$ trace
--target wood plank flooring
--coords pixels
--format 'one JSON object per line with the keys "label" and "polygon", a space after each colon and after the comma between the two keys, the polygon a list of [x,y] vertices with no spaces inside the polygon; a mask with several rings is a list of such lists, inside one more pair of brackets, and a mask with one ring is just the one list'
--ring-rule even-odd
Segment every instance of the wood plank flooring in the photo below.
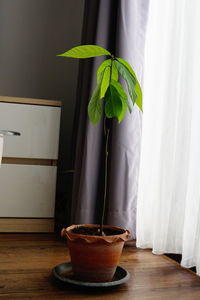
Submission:
{"label": "wood plank flooring", "polygon": [[150,250],[143,250],[132,247],[125,247],[123,253],[120,264],[130,272],[131,278],[128,282],[112,290],[96,291],[84,291],[64,286],[58,285],[53,279],[51,273],[53,267],[63,262],[69,261],[68,251],[65,242],[60,240],[53,234],[0,234],[0,299],[7,299],[11,300],[18,299],[22,300],[27,299],[56,299],[62,299],[77,300],[81,299],[124,300],[135,300],[139,299],[144,300],[187,300],[200,300],[200,278],[191,272],[182,268],[176,263],[164,256],[156,256],[152,254]]}

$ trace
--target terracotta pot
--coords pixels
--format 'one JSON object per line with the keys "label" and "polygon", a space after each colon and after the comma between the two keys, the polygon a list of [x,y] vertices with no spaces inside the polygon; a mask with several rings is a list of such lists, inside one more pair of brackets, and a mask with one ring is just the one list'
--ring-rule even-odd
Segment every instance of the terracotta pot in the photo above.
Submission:
{"label": "terracotta pot", "polygon": [[104,228],[108,228],[112,229],[117,230],[122,233],[116,235],[100,236],[85,235],[71,232],[72,230],[78,227],[90,227],[96,228],[100,225],[90,225],[84,224],[82,225],[73,225],[67,228],[62,230],[61,235],[66,237],[70,253],[72,266],[73,271],[76,279],[79,280],[89,282],[102,282],[111,281],[113,277],[120,258],[124,243],[126,241],[129,239],[130,235],[129,231],[118,227],[110,226],[104,226]]}

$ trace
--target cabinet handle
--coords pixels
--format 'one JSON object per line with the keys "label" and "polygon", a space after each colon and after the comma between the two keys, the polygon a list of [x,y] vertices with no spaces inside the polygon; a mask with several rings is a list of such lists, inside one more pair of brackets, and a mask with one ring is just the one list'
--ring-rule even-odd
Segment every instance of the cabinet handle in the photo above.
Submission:
{"label": "cabinet handle", "polygon": [[19,136],[22,135],[18,132],[7,130],[0,130],[0,134],[4,135],[13,136]]}

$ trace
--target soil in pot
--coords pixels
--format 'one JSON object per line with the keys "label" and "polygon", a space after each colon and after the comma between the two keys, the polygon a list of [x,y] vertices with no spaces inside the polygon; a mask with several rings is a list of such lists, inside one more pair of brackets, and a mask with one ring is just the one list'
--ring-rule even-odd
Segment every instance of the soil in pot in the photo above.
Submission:
{"label": "soil in pot", "polygon": [[[73,231],[70,232],[77,234],[86,235],[97,236],[101,236],[100,229],[97,227],[88,227],[84,226],[86,227],[77,227],[71,230]],[[103,236],[109,236],[122,234],[125,231],[121,230],[112,228],[104,228],[103,232]]]}

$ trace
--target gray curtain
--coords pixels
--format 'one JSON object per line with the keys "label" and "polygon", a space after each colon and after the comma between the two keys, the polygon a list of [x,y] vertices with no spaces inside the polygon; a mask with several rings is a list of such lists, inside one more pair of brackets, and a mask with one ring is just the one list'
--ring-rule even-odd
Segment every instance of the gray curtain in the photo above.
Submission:
{"label": "gray curtain", "polygon": [[[75,120],[73,149],[75,170],[73,188],[71,215],[71,223],[98,223],[101,209],[101,203],[103,184],[103,126],[102,121],[94,127],[89,122],[87,116],[87,106],[91,92],[95,85],[96,76],[95,72],[101,60],[100,58],[80,63],[79,82],[77,96],[77,107]],[[122,57],[130,62],[134,69],[141,83],[142,82],[143,60],[145,33],[148,11],[148,0],[98,0],[86,0],[85,5],[85,15],[83,27],[83,37],[82,44],[96,44],[106,48],[118,57]],[[125,118],[120,125],[114,119],[112,122],[112,130],[108,178],[108,203],[106,217],[106,224],[121,226],[130,230],[134,239],[135,233],[138,179],[138,175],[140,152],[141,130],[141,113],[135,105],[132,114],[127,113]]]}

